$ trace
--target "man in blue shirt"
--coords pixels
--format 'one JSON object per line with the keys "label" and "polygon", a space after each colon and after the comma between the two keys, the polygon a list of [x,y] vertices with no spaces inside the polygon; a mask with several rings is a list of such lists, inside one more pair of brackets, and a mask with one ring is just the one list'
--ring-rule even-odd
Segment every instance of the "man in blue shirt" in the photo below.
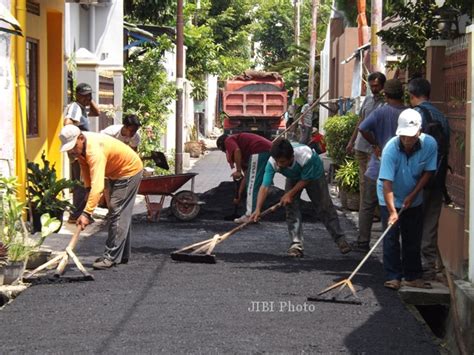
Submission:
{"label": "man in blue shirt", "polygon": [[[385,229],[389,225],[394,225],[385,236],[383,247],[383,261],[385,273],[385,287],[393,289],[400,289],[402,277],[404,285],[423,288],[431,288],[430,284],[422,280],[421,253],[421,245],[423,222],[422,218],[423,214],[422,205],[423,200],[422,191],[436,167],[437,143],[431,136],[421,133],[422,119],[420,114],[412,109],[406,109],[400,114],[396,136],[388,141],[382,153],[381,165],[377,185],[377,193],[381,209],[382,223]],[[403,213],[398,215],[402,207]],[[400,248],[400,235],[402,244]]]}
{"label": "man in blue shirt", "polygon": [[259,191],[255,212],[251,216],[251,220],[258,221],[269,188],[272,184],[275,173],[280,173],[286,177],[285,192],[280,201],[286,208],[287,221],[290,237],[292,241],[287,255],[294,257],[303,257],[302,218],[299,203],[301,193],[305,188],[316,212],[337,245],[341,253],[345,254],[351,251],[340,226],[336,210],[329,195],[328,186],[324,174],[323,164],[317,153],[311,150],[308,146],[296,143],[291,143],[285,139],[279,139],[272,144],[269,159],[266,166],[262,184]]}
{"label": "man in blue shirt", "polygon": [[[424,203],[423,201],[424,210],[423,221],[422,254],[423,278],[429,280],[435,279],[436,275],[437,263],[439,258],[438,245],[438,223],[443,202],[445,185],[443,186],[435,186],[425,187],[423,194]],[[427,80],[422,78],[417,78],[412,80],[408,84],[408,91],[411,105],[421,114],[423,121],[422,127],[424,132],[430,119],[440,122],[444,132],[447,142],[449,142],[450,131],[447,119],[435,106],[428,101],[430,96],[431,86]],[[445,147],[440,147],[444,152],[447,165],[447,156],[449,153],[449,144]],[[440,179],[446,179],[446,170],[437,172],[445,175]],[[432,117],[425,117],[428,115]]]}
{"label": "man in blue shirt", "polygon": [[369,242],[370,242],[374,213],[378,203],[376,189],[376,182],[378,175],[380,164],[380,154],[387,141],[395,135],[399,114],[408,107],[403,105],[403,96],[404,94],[402,84],[397,78],[386,81],[384,88],[384,93],[387,103],[376,109],[360,124],[359,129],[362,136],[369,143],[372,148],[372,153],[366,170],[363,177],[365,187],[360,205],[359,216],[359,233],[358,240],[352,244],[353,250],[366,252],[370,249]]}

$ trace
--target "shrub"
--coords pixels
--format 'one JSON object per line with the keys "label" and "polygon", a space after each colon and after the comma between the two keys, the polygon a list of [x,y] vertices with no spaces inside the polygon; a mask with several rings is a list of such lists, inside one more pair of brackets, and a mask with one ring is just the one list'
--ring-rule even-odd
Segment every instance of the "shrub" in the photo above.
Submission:
{"label": "shrub", "polygon": [[342,165],[347,158],[346,151],[346,146],[358,121],[358,116],[352,113],[341,116],[334,116],[328,119],[324,126],[325,132],[325,141],[328,154],[336,165]]}

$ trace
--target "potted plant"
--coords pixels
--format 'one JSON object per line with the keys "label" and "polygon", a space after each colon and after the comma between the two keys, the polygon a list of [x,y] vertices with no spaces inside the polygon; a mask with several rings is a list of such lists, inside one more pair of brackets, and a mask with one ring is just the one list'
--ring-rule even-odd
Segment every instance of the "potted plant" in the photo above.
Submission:
{"label": "potted plant", "polygon": [[193,125],[191,132],[189,141],[185,143],[185,152],[190,154],[190,157],[195,158],[197,158],[202,154],[203,150],[203,144],[198,139],[198,134],[197,127]]}
{"label": "potted plant", "polygon": [[335,179],[340,191],[340,197],[342,206],[350,210],[358,210],[360,198],[359,193],[359,170],[358,161],[353,159],[346,159],[342,165],[340,165],[335,175]]}
{"label": "potted plant", "polygon": [[38,250],[43,243],[46,237],[52,233],[61,223],[55,218],[51,218],[47,213],[41,216],[42,229],[40,233],[30,234],[23,219],[23,215],[26,208],[24,203],[18,200],[17,193],[17,183],[15,177],[8,178],[0,177],[0,275],[3,284],[10,284],[14,283],[20,278],[24,271],[28,257],[33,251]]}
{"label": "potted plant", "polygon": [[42,168],[39,164],[32,162],[27,162],[29,184],[28,189],[28,197],[31,202],[33,230],[35,232],[41,231],[41,216],[46,213],[62,222],[63,218],[63,214],[66,209],[74,206],[71,203],[63,198],[63,189],[72,188],[79,184],[79,182],[62,178],[58,179],[54,163],[52,166],[47,159],[43,150],[41,158],[43,164]]}
{"label": "potted plant", "polygon": [[329,156],[332,160],[336,167],[342,165],[347,158],[346,147],[354,130],[358,120],[358,116],[352,113],[347,113],[346,115],[340,116],[334,116],[329,118],[324,125],[326,149]]}

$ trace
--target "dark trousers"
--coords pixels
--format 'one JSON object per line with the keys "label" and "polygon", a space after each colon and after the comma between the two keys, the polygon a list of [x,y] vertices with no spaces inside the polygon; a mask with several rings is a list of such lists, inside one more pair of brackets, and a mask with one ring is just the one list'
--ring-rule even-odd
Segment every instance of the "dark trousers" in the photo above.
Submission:
{"label": "dark trousers", "polygon": [[[87,201],[87,189],[82,185],[78,185],[73,188],[73,201],[74,209],[71,213],[70,218],[76,219],[80,216],[84,209],[86,205]],[[71,169],[71,179],[74,180],[81,181],[81,173],[80,166],[79,162],[76,160],[70,164]]]}
{"label": "dark trousers", "polygon": [[[386,280],[399,280],[403,279],[410,281],[421,278],[422,274],[421,257],[421,246],[423,222],[423,210],[421,205],[419,206],[406,209],[399,217],[398,222],[392,227],[383,240],[383,262]],[[382,227],[386,229],[388,225],[388,218],[389,214],[386,206],[381,206]],[[400,244],[400,235],[401,237],[401,247]]]}
{"label": "dark trousers", "polygon": [[109,227],[104,256],[116,263],[127,262],[131,252],[131,232],[132,216],[135,199],[142,177],[142,171],[134,176],[128,178],[117,180],[110,180],[110,194],[109,219]]}

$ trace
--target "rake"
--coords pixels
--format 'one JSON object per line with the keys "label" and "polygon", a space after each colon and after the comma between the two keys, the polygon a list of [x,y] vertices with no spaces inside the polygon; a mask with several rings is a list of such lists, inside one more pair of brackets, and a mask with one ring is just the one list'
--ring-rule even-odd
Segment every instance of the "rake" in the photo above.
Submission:
{"label": "rake", "polygon": [[[217,244],[221,243],[232,235],[254,222],[250,221],[243,223],[222,235],[216,234],[211,238],[191,245],[190,245],[171,253],[171,258],[176,261],[192,262],[197,263],[207,263],[212,264],[216,263],[216,257],[212,253]],[[260,216],[262,217],[274,211],[282,205],[278,203],[262,212]]]}
{"label": "rake", "polygon": [[[373,252],[384,238],[393,226],[395,224],[389,224],[382,234],[366,255],[353,271],[348,278],[347,278],[335,283],[332,285],[321,291],[314,297],[308,297],[307,300],[317,302],[341,303],[348,304],[355,304],[360,305],[362,303],[357,295],[354,287],[351,280],[357,273],[365,263]],[[346,286],[349,288],[354,298],[355,299],[338,299],[337,297]],[[336,292],[332,298],[326,298],[318,297],[327,293],[332,290],[339,288]],[[398,212],[398,217],[403,213],[403,208]]]}

